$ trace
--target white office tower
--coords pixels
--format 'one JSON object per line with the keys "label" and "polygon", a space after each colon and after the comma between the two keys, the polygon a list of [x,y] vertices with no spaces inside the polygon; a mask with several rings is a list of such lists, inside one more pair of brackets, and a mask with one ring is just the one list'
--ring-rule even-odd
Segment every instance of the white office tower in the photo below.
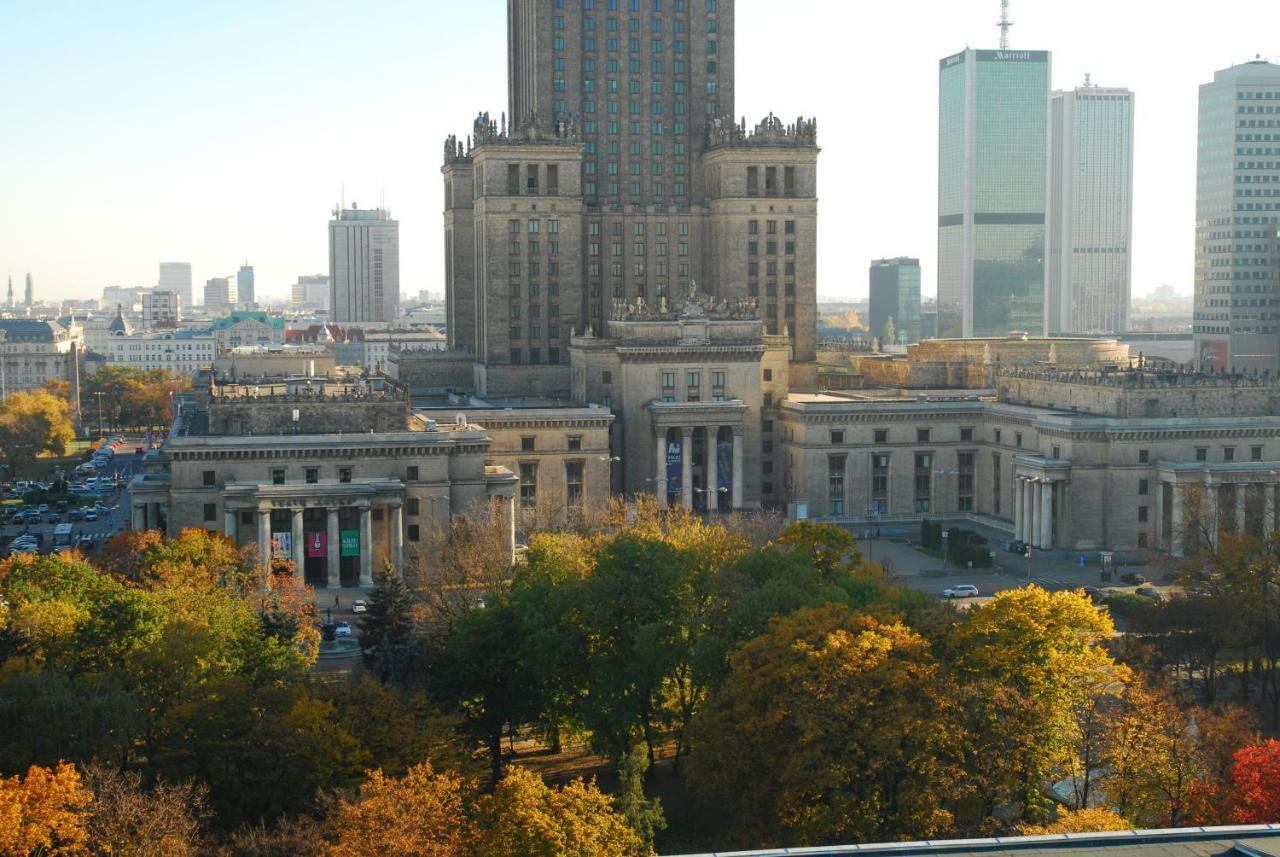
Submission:
{"label": "white office tower", "polygon": [[191,263],[187,262],[159,263],[159,278],[157,286],[158,290],[177,292],[181,299],[182,306],[190,308],[193,304],[193,291],[192,268]]}
{"label": "white office tower", "polygon": [[341,323],[364,322],[392,324],[398,315],[399,291],[398,224],[385,209],[361,210],[353,202],[353,207],[337,209],[329,225],[330,269],[330,308],[332,321]]}
{"label": "white office tower", "polygon": [[1047,216],[1047,321],[1050,334],[1093,334],[1122,332],[1127,329],[1131,287],[1131,265],[1134,96],[1128,89],[1098,87],[1087,82],[1083,87],[1052,93],[1050,108],[1050,180]]}

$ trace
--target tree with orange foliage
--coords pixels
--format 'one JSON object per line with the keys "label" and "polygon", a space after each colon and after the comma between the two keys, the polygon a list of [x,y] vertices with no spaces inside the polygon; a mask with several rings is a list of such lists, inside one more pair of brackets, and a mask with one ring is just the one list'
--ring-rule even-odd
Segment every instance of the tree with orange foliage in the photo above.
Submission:
{"label": "tree with orange foliage", "polygon": [[92,794],[81,785],[80,777],[73,766],[62,762],[53,770],[32,765],[23,779],[17,776],[0,780],[0,854],[4,857],[27,857],[34,854],[49,855],[88,855],[85,811],[92,800]]}
{"label": "tree with orange foliage", "polygon": [[1231,774],[1234,786],[1235,819],[1242,823],[1273,823],[1280,819],[1280,740],[1270,739],[1260,743],[1243,747],[1236,751]]}
{"label": "tree with orange foliage", "polygon": [[[327,857],[363,857],[372,853],[384,857],[467,857],[470,853],[471,830],[466,815],[472,784],[455,774],[434,771],[430,763],[423,762],[410,768],[403,778],[387,777],[380,770],[370,771],[356,802],[341,800],[329,819],[337,840],[326,851]],[[521,851],[507,851],[508,855],[528,853]]]}
{"label": "tree with orange foliage", "polygon": [[125,530],[114,535],[104,543],[96,561],[99,568],[124,579],[137,579],[140,564],[149,549],[163,541],[163,534],[157,530],[147,530],[141,531]]}
{"label": "tree with orange foliage", "polygon": [[614,807],[610,798],[599,790],[594,783],[577,779],[560,788],[548,788],[537,774],[520,767],[512,767],[495,791],[481,802],[478,811],[475,857],[629,857],[644,857],[653,853]]}

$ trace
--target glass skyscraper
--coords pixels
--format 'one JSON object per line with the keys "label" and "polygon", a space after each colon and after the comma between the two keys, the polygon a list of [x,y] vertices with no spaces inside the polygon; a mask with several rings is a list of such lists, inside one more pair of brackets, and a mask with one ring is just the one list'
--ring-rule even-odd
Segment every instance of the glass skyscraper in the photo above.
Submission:
{"label": "glass skyscraper", "polygon": [[[919,259],[900,257],[872,261],[870,268],[870,282],[869,321],[872,336],[880,337],[882,344],[905,344],[917,342],[921,337],[921,300],[920,295],[921,273]],[[886,331],[891,318],[893,323],[892,336]]]}
{"label": "glass skyscraper", "polygon": [[1045,220],[1047,183],[1050,52],[1040,51],[969,49],[940,60],[939,137],[938,336],[943,337],[998,336],[1017,329],[1040,336],[1045,332]]}
{"label": "glass skyscraper", "polygon": [[1047,231],[1048,332],[1085,334],[1116,333],[1127,329],[1131,287],[1133,95],[1128,89],[1087,86],[1053,93],[1050,109],[1050,182]]}
{"label": "glass skyscraper", "polygon": [[1272,250],[1280,218],[1280,66],[1259,59],[1216,72],[1212,82],[1200,86],[1197,176],[1194,326],[1197,368],[1208,371],[1280,370],[1277,345],[1279,270]]}

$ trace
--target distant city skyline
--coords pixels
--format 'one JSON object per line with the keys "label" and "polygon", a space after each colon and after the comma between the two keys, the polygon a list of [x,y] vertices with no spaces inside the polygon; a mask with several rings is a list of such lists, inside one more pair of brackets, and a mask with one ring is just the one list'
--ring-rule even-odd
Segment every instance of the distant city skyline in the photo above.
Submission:
{"label": "distant city skyline", "polygon": [[[0,94],[0,110],[12,132],[0,136],[0,161],[12,168],[5,175],[6,206],[0,214],[0,275],[38,280],[38,300],[96,298],[105,286],[151,286],[162,260],[191,260],[195,283],[233,273],[246,256],[254,261],[258,300],[285,300],[298,276],[327,268],[326,218],[345,190],[347,203],[382,201],[402,225],[401,290],[443,292],[442,201],[436,140],[458,129],[458,118],[487,109],[496,116],[507,106],[505,2],[488,0],[462,6],[391,1],[359,21],[326,12],[323,3],[288,2],[267,8],[245,2],[175,7],[155,2],[130,2],[97,8],[62,2],[6,7],[9,46],[0,58],[0,71],[23,83]],[[818,292],[823,299],[866,298],[866,266],[872,259],[905,255],[921,258],[923,297],[936,294],[937,60],[964,47],[989,48],[998,44],[995,0],[921,2],[866,8],[799,0],[778,16],[768,0],[737,0],[737,113],[753,118],[773,110],[818,117],[822,144]],[[1262,0],[1225,1],[1207,14],[1152,15],[1142,7],[1088,0],[1059,8],[1014,0],[1012,48],[1053,50],[1053,89],[1073,88],[1089,73],[1100,86],[1127,86],[1142,100],[1135,131],[1133,294],[1141,297],[1165,283],[1189,295],[1194,273],[1196,104],[1198,87],[1218,70],[1276,48],[1263,37],[1280,30],[1280,7]],[[222,63],[218,47],[232,42],[244,61]]]}

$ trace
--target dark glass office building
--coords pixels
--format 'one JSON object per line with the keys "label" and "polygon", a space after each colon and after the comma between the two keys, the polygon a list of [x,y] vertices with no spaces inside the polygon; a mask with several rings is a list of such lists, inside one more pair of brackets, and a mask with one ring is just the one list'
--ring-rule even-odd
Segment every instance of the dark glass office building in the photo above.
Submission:
{"label": "dark glass office building", "polygon": [[872,335],[880,338],[882,344],[909,344],[921,340],[921,299],[920,294],[921,272],[919,259],[900,257],[872,261],[870,268],[870,281],[869,322]]}
{"label": "dark glass office building", "polygon": [[940,60],[939,153],[938,335],[942,337],[994,336],[1018,330],[1041,336],[1045,331],[1045,220],[1047,185],[1050,52],[1041,51],[969,49]]}

